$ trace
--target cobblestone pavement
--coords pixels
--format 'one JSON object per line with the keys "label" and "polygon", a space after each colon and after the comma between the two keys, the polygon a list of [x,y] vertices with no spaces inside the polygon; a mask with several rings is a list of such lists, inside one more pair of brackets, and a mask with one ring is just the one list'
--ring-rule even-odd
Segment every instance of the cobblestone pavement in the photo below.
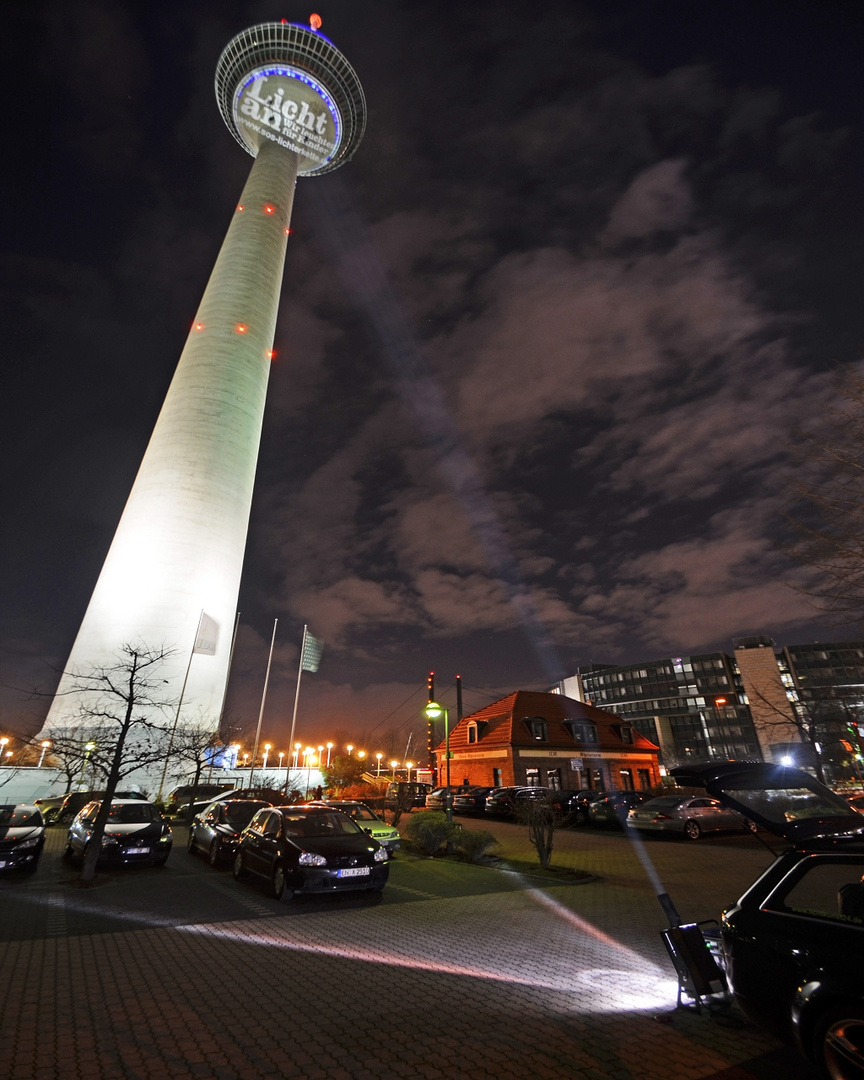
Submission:
{"label": "cobblestone pavement", "polygon": [[[599,876],[586,885],[550,885],[530,876],[398,854],[382,902],[373,904],[364,895],[308,899],[284,906],[184,852],[185,829],[175,829],[175,849],[165,870],[143,869],[100,875],[95,886],[84,889],[60,860],[64,831],[55,827],[35,877],[0,879],[0,1018],[0,1075],[12,1080],[258,1079],[378,1080],[382,1077],[469,1077],[473,1080],[769,1080],[809,1080],[810,1072],[793,1052],[740,1021],[731,1027],[686,1010],[671,1016],[677,986],[659,936],[663,921],[646,865],[663,881],[687,920],[714,917],[768,861],[768,854],[746,843],[649,844],[646,864],[622,835],[560,833],[554,862],[582,865]],[[512,859],[531,853],[514,825],[493,824]]]}

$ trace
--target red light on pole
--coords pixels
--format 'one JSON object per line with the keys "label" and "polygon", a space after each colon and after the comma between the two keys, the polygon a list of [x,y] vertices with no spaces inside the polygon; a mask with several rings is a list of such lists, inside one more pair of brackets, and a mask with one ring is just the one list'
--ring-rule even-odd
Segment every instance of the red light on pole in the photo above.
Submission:
{"label": "red light on pole", "polygon": [[235,327],[236,333],[241,334],[245,334],[249,328],[245,324],[239,323]]}
{"label": "red light on pole", "polygon": [[314,13],[310,15],[309,22],[310,26],[312,30],[317,31],[322,25],[322,21],[320,15]]}

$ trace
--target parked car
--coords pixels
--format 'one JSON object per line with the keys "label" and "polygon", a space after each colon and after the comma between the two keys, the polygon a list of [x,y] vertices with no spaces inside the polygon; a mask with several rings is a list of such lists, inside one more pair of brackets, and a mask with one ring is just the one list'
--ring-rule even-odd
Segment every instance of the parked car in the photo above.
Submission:
{"label": "parked car", "polygon": [[431,784],[422,782],[395,781],[388,784],[385,796],[385,804],[387,808],[394,809],[410,810],[414,808],[425,806],[426,797],[432,789]]}
{"label": "parked car", "polygon": [[62,795],[52,796],[36,799],[33,804],[41,811],[45,825],[53,824],[57,819],[59,813],[66,798],[65,794]]}
{"label": "parked car", "polygon": [[864,794],[859,794],[857,795],[851,796],[846,800],[851,807],[858,812],[864,814]]}
{"label": "parked car", "polygon": [[482,815],[485,811],[486,798],[496,790],[494,787],[478,787],[467,789],[453,796],[452,805],[453,812],[457,814],[478,814]]}
{"label": "parked car", "polygon": [[507,787],[494,789],[486,798],[484,811],[488,816],[512,817],[516,814],[518,806],[530,800],[545,799],[553,794],[549,788],[537,786],[533,787],[521,786],[519,787]]}
{"label": "parked car", "polygon": [[[142,800],[119,798],[112,801],[102,840],[99,863],[115,865],[132,865],[143,864],[163,866],[167,860],[172,846],[172,829],[153,804]],[[66,859],[83,861],[89,846],[95,821],[102,801],[91,801],[76,815],[68,831],[65,852]]]}
{"label": "parked car", "polygon": [[864,821],[843,799],[802,770],[763,763],[724,762],[703,766],[674,768],[671,772],[683,786],[704,785],[706,793],[791,844],[721,918],[721,940],[727,975],[735,999],[748,1017],[796,1045],[829,1079],[850,1080],[864,1076],[864,976],[860,959],[864,954]]}
{"label": "parked car", "polygon": [[602,790],[590,789],[581,789],[569,790],[555,790],[552,795],[553,805],[560,815],[564,826],[582,825],[587,824],[589,817],[589,808],[593,801],[608,794]]}
{"label": "parked car", "polygon": [[661,832],[681,835],[694,841],[707,832],[752,830],[753,826],[739,813],[726,807],[718,800],[704,796],[687,796],[669,795],[650,799],[642,805],[630,810],[626,822],[627,826],[640,832]]}
{"label": "parked car", "polygon": [[211,866],[216,866],[221,862],[233,861],[240,835],[257,811],[272,805],[262,800],[218,798],[202,806],[190,825],[187,849],[191,854],[200,851],[205,853]]}
{"label": "parked car", "polygon": [[197,785],[187,784],[176,787],[170,792],[165,800],[165,813],[178,813],[186,809],[194,795],[196,803],[234,792],[234,783],[221,783],[202,783]]}
{"label": "parked car", "polygon": [[241,835],[233,865],[234,879],[240,881],[251,875],[267,881],[274,897],[287,901],[299,893],[327,893],[353,890],[382,891],[389,877],[389,861],[386,849],[366,833],[346,815],[328,807],[306,805],[260,809]]}
{"label": "parked car", "polygon": [[401,845],[401,837],[398,829],[381,820],[368,806],[361,802],[344,800],[321,800],[309,805],[328,806],[348,815],[361,829],[380,843],[392,855]]}
{"label": "parked car", "polygon": [[35,805],[25,804],[2,804],[0,808],[0,871],[20,869],[26,873],[33,873],[37,870],[45,840],[45,823],[41,812]]}
{"label": "parked car", "polygon": [[[96,799],[102,799],[105,794],[105,790],[88,790],[69,793],[64,799],[56,819],[61,824],[69,824],[85,805]],[[116,799],[146,800],[146,796],[138,791],[116,791],[114,795]]]}
{"label": "parked car", "polygon": [[629,811],[648,801],[651,796],[646,793],[629,790],[611,792],[588,803],[588,815],[590,824],[609,827],[625,828]]}
{"label": "parked car", "polygon": [[452,785],[448,787],[444,786],[430,790],[427,794],[424,801],[425,809],[430,810],[446,810],[448,803],[448,799],[451,800],[457,794],[462,793],[468,790],[469,785]]}

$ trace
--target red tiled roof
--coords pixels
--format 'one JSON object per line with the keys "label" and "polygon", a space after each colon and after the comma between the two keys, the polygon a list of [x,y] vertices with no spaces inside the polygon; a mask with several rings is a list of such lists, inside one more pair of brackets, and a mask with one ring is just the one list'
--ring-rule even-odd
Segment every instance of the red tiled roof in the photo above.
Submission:
{"label": "red tiled roof", "polygon": [[[542,744],[551,749],[575,749],[578,745],[562,721],[570,719],[584,719],[596,725],[598,736],[597,748],[601,750],[620,750],[626,747],[631,750],[657,750],[657,747],[619,716],[584,702],[557,694],[517,691],[466,717],[450,731],[450,753],[478,748],[487,749],[538,745],[524,721],[527,717],[547,720],[547,740]],[[478,742],[469,744],[467,734],[469,722],[478,722]],[[621,726],[632,730],[632,741],[625,744],[620,735]],[[436,749],[443,752],[444,742],[443,738]]]}

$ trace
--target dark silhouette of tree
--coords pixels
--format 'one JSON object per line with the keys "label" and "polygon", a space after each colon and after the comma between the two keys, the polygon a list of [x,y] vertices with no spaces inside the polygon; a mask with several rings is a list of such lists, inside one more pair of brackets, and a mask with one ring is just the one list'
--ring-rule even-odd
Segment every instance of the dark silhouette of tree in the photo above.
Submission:
{"label": "dark silhouette of tree", "polygon": [[95,821],[81,871],[81,881],[93,880],[112,799],[121,778],[163,760],[167,751],[172,707],[176,706],[167,693],[167,681],[162,676],[162,664],[175,653],[163,647],[126,643],[119,648],[112,663],[70,673],[69,694],[79,695],[77,726],[68,732],[54,731],[53,738],[55,753],[70,747],[86,755],[86,769],[104,777],[104,797]]}

